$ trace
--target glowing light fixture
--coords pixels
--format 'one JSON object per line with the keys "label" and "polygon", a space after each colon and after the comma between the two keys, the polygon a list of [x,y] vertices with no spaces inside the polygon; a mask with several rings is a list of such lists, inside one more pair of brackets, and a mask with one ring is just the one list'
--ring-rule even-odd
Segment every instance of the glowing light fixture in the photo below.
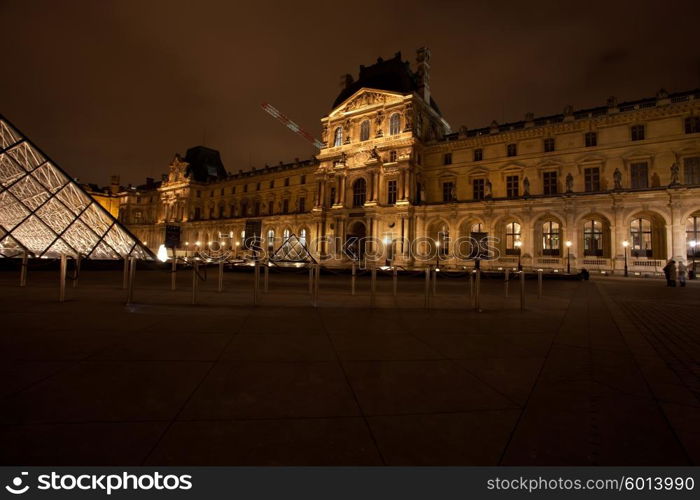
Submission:
{"label": "glowing light fixture", "polygon": [[168,258],[168,254],[167,249],[163,243],[159,247],[157,254],[157,258],[162,262],[167,262]]}

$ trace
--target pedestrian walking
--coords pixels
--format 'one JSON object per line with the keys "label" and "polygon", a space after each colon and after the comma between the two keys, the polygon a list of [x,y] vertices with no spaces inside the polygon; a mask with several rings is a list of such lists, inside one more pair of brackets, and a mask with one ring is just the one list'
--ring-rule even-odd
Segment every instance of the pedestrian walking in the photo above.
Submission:
{"label": "pedestrian walking", "polygon": [[670,259],[666,265],[663,269],[667,282],[667,286],[671,287],[675,287],[676,285],[677,272],[675,260]]}
{"label": "pedestrian walking", "polygon": [[685,287],[686,285],[686,280],[688,271],[687,266],[684,261],[680,260],[679,260],[677,268],[678,274],[678,279],[681,287]]}

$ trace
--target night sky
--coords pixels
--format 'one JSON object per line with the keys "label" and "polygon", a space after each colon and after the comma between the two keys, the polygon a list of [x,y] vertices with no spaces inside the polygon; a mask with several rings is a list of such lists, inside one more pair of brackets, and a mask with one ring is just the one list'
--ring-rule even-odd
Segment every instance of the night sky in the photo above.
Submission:
{"label": "night sky", "polygon": [[500,122],[520,120],[528,110],[540,115],[560,113],[567,103],[579,108],[602,105],[610,94],[624,100],[653,96],[661,86],[670,92],[700,87],[699,1],[657,2],[537,2],[397,1],[275,2],[201,1],[134,2],[0,1],[2,64],[0,72],[0,111],[69,172],[83,181],[108,184],[110,174],[119,173],[123,183],[142,183],[146,176],[160,178],[174,154],[201,143],[221,151],[225,166],[230,172],[311,156],[315,149],[263,112],[258,103],[267,100],[318,137],[320,122],[340,90],[340,76],[348,72],[357,77],[359,64],[371,65],[379,57],[390,58],[398,50],[413,63],[417,46],[427,45],[432,51],[431,91],[452,128],[487,126],[493,118]]}

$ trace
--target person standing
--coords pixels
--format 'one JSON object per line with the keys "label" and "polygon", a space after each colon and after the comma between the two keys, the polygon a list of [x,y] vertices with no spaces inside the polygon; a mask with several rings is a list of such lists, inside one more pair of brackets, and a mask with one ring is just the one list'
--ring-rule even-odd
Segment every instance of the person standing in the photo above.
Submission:
{"label": "person standing", "polygon": [[687,271],[687,266],[683,260],[679,260],[678,265],[678,278],[681,287],[685,287],[686,285],[686,280],[688,269]]}
{"label": "person standing", "polygon": [[676,281],[677,275],[676,264],[674,260],[671,258],[663,269],[667,282],[667,286],[672,287],[676,287]]}

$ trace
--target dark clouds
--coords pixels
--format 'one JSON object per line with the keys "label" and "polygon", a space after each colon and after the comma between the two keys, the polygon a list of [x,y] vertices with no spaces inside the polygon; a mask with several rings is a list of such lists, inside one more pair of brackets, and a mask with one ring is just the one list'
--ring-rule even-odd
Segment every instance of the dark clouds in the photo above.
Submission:
{"label": "dark clouds", "polygon": [[0,80],[0,111],[28,133],[71,173],[85,180],[105,183],[111,173],[121,173],[124,182],[136,182],[163,172],[173,153],[203,142],[220,150],[229,171],[311,155],[314,150],[258,109],[260,101],[269,101],[318,136],[319,118],[327,112],[338,91],[339,77],[398,50],[412,62],[416,47],[426,44],[432,49],[432,92],[453,128],[485,126],[492,120],[518,120],[529,110],[541,115],[559,112],[569,103],[578,108],[602,104],[610,94],[626,100],[652,95],[661,87],[674,91],[700,86],[700,50],[696,41],[698,2],[476,2],[454,1],[432,2],[175,2],[0,2],[3,68]]}

